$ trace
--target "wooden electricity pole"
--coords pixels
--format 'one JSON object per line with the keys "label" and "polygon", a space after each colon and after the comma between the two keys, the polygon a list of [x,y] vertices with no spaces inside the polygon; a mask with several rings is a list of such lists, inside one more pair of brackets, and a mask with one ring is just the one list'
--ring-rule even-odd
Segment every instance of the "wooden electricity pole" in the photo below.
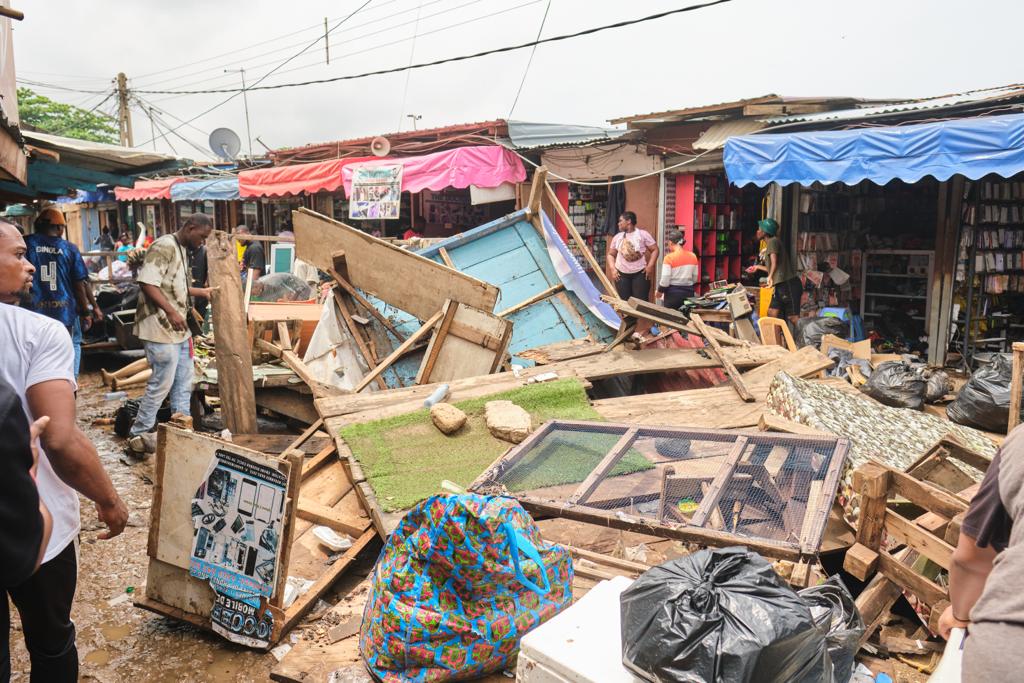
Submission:
{"label": "wooden electricity pole", "polygon": [[133,147],[133,137],[131,123],[131,117],[128,98],[127,79],[125,74],[122,72],[117,75],[118,111],[118,120],[120,139],[120,144],[124,146]]}

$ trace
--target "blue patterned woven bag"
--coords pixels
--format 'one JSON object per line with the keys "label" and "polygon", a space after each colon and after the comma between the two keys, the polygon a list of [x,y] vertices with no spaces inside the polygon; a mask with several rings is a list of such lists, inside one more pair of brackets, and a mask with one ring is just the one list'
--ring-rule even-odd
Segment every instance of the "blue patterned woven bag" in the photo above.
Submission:
{"label": "blue patterned woven bag", "polygon": [[359,649],[370,672],[387,683],[403,681],[423,682],[467,680],[512,666],[522,636],[569,605],[572,600],[572,566],[570,552],[561,546],[545,544],[532,518],[514,499],[470,494],[431,497],[410,511],[389,538],[374,569],[371,595],[364,611]]}

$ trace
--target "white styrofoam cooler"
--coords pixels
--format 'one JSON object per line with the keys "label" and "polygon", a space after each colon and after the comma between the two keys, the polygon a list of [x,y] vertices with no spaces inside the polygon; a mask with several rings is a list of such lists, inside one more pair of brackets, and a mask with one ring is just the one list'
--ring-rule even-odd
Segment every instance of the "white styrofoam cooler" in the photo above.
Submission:
{"label": "white styrofoam cooler", "polygon": [[633,581],[625,577],[618,577],[599,583],[573,605],[522,638],[515,679],[520,683],[644,683],[629,672],[621,663],[620,595]]}

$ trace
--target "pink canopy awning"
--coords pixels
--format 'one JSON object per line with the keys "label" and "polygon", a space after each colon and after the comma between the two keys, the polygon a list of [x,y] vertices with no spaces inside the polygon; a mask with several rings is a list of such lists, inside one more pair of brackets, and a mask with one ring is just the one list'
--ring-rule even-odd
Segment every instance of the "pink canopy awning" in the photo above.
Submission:
{"label": "pink canopy awning", "polygon": [[520,158],[506,148],[496,145],[465,147],[420,156],[394,159],[377,159],[346,165],[342,170],[346,195],[350,195],[354,168],[361,166],[403,165],[402,190],[415,193],[424,189],[439,190],[450,187],[465,188],[471,185],[483,188],[490,188],[511,182],[523,182],[526,178],[526,170]]}
{"label": "pink canopy awning", "polygon": [[171,199],[170,187],[187,179],[183,177],[172,177],[153,180],[137,180],[132,188],[120,187],[114,187],[115,198],[119,201],[131,201],[165,199]]}
{"label": "pink canopy awning", "polygon": [[239,173],[239,193],[241,197],[278,197],[288,195],[296,195],[302,192],[313,193],[321,191],[334,191],[342,186],[342,169],[347,165],[377,158],[378,157],[353,157],[313,163],[299,164],[243,171]]}

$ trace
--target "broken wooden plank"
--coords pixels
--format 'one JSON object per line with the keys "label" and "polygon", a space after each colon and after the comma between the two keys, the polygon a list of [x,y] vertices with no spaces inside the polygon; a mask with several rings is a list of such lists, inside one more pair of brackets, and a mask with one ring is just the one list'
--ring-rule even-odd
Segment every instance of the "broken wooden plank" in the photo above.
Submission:
{"label": "broken wooden plank", "polygon": [[570,504],[583,504],[600,484],[612,469],[631,447],[638,434],[638,428],[634,427],[625,432],[579,486],[569,499]]}
{"label": "broken wooden plank", "polygon": [[559,283],[546,289],[523,301],[496,314],[500,317],[506,317],[546,299],[561,291],[565,288],[563,283]]}
{"label": "broken wooden plank", "polygon": [[[834,437],[834,434],[792,421],[775,414],[766,409],[762,414],[758,422],[758,427],[760,431],[770,431],[797,434],[830,437]],[[755,348],[773,348],[782,350],[782,347],[772,346],[752,347]]]}
{"label": "broken wooden plank", "polygon": [[699,315],[693,314],[690,318],[700,334],[707,342],[712,352],[721,362],[726,374],[737,393],[745,402],[754,402],[755,398],[746,386],[734,365],[721,352],[722,348],[717,340],[711,333]]}
{"label": "broken wooden plank", "polygon": [[[358,350],[366,363],[367,368],[375,367],[378,363],[376,356],[367,345],[362,335],[362,331],[356,326],[355,322],[341,293],[337,288],[332,289],[333,296],[333,300],[352,338],[356,344]],[[376,380],[379,388],[383,390],[387,390],[388,386],[382,377],[378,376]]]}
{"label": "broken wooden plank", "polygon": [[233,433],[257,433],[256,406],[253,382],[251,346],[245,317],[241,284],[238,274],[236,251],[229,236],[221,230],[214,230],[207,239],[206,246],[209,268],[209,281],[212,288],[212,307],[213,323],[216,330],[216,354],[222,418],[225,427]]}
{"label": "broken wooden plank", "polygon": [[369,313],[385,327],[385,329],[401,343],[406,338],[397,329],[391,321],[385,316],[374,306],[354,287],[346,280],[334,269],[331,269],[326,272],[334,279],[335,283],[343,289],[365,310]]}
{"label": "broken wooden plank", "polygon": [[297,517],[328,527],[357,539],[370,525],[368,518],[364,525],[353,525],[350,519],[343,512],[313,501],[305,501],[300,498],[297,508]]}
{"label": "broken wooden plank", "polygon": [[866,581],[876,571],[878,564],[879,553],[860,543],[855,543],[852,547],[848,549],[844,558],[843,569],[861,581]]}
{"label": "broken wooden plank", "polygon": [[438,310],[426,320],[424,324],[401,344],[386,358],[365,376],[361,382],[354,388],[353,393],[359,393],[404,354],[414,344],[427,336],[442,317],[444,312]]}
{"label": "broken wooden plank", "polygon": [[422,320],[426,320],[440,310],[445,300],[450,299],[487,311],[493,311],[499,293],[498,288],[444,265],[405,250],[350,226],[301,207],[292,213],[297,257],[325,271],[334,268],[332,253],[344,250],[350,284]]}
{"label": "broken wooden plank", "polygon": [[891,510],[885,510],[885,533],[900,543],[910,547],[947,570],[951,569],[954,547],[934,535],[929,533],[909,520]]}
{"label": "broken wooden plank", "polygon": [[446,340],[459,307],[457,303],[447,300],[442,309],[443,315],[437,328],[433,333],[427,347],[415,380],[416,384],[429,383],[431,374]]}
{"label": "broken wooden plank", "polygon": [[455,269],[455,266],[450,256],[447,251],[444,247],[440,247],[438,252],[447,267]]}
{"label": "broken wooden plank", "polygon": [[742,459],[747,447],[749,439],[745,436],[738,436],[716,475],[705,494],[698,508],[690,520],[694,526],[703,526],[713,510],[717,511],[724,489]]}
{"label": "broken wooden plank", "polygon": [[[661,314],[667,311],[669,315],[661,315],[638,309],[614,296],[601,296],[602,300],[609,304],[624,318],[643,318],[660,326],[691,334],[699,334],[693,324],[689,322],[683,322],[679,313],[653,304],[647,304],[650,309],[660,309]],[[718,329],[710,328],[710,333],[723,345],[748,347],[748,342],[737,339]]]}

